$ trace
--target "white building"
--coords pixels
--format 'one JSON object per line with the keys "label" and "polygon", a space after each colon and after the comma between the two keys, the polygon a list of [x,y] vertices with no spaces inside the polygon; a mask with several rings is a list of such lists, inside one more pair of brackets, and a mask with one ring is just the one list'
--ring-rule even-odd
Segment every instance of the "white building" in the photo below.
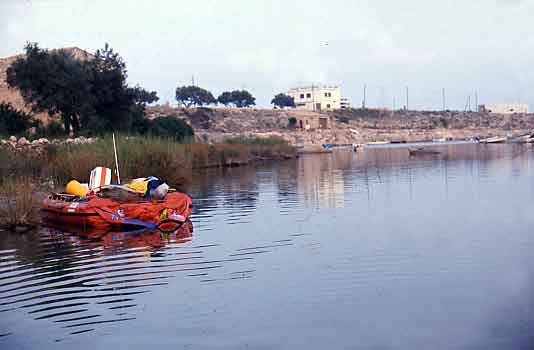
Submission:
{"label": "white building", "polygon": [[340,108],[343,109],[347,109],[351,107],[350,101],[346,98],[342,97],[340,101]]}
{"label": "white building", "polygon": [[339,86],[312,86],[314,85],[307,87],[292,88],[288,91],[288,95],[294,98],[294,101],[297,109],[305,109],[315,111],[341,109],[341,94]]}
{"label": "white building", "polygon": [[524,113],[528,113],[528,104],[510,103],[508,104],[484,104],[479,106],[478,109],[479,112],[483,112],[499,114],[505,114]]}

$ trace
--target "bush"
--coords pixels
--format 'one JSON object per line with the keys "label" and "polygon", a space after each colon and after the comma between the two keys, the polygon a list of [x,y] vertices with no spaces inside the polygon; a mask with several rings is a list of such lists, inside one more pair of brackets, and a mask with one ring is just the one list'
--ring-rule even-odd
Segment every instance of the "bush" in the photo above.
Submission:
{"label": "bush", "polygon": [[45,126],[40,125],[37,129],[36,136],[38,137],[57,138],[66,135],[66,133],[61,123],[57,121],[51,121]]}
{"label": "bush", "polygon": [[184,120],[177,118],[173,116],[167,116],[165,117],[158,117],[154,119],[149,121],[148,125],[148,129],[147,133],[151,135],[151,136],[160,137],[172,138],[178,141],[182,141],[191,139],[194,135],[194,131],[189,124],[187,124]]}
{"label": "bush", "polygon": [[35,226],[38,221],[38,213],[37,206],[35,202],[33,185],[29,179],[25,178],[18,178],[0,182],[0,197],[2,200],[0,207],[0,227],[4,227],[13,230],[22,227],[30,228]]}
{"label": "bush", "polygon": [[9,135],[17,135],[26,134],[30,128],[38,125],[38,122],[34,120],[31,115],[19,110],[15,109],[10,103],[6,103],[2,102],[0,105],[0,134]]}
{"label": "bush", "polygon": [[288,120],[288,127],[292,129],[295,128],[297,121],[298,120],[294,117],[289,117]]}

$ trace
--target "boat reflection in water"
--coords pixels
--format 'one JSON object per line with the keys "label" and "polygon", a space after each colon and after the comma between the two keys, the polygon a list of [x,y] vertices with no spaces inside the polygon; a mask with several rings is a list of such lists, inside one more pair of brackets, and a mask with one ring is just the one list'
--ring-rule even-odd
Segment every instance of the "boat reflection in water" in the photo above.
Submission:
{"label": "boat reflection in water", "polygon": [[101,247],[103,254],[108,255],[118,254],[125,250],[134,248],[138,248],[146,252],[156,252],[165,248],[166,244],[176,244],[189,242],[191,240],[193,231],[193,225],[191,221],[186,221],[180,228],[174,231],[166,233],[159,230],[154,230],[140,229],[128,231],[121,231],[91,230],[76,232],[75,238],[82,244],[86,244]]}
{"label": "boat reflection in water", "polygon": [[[136,319],[136,315],[139,309],[136,299],[137,295],[148,293],[158,286],[166,285],[168,279],[174,277],[171,273],[195,270],[190,261],[197,258],[199,252],[183,246],[192,240],[193,226],[189,220],[179,229],[170,233],[142,230],[119,232],[97,230],[76,232],[72,230],[65,231],[57,227],[45,227],[40,230],[36,251],[29,252],[27,257],[19,256],[10,263],[3,265],[0,274],[0,313],[5,317],[12,317],[13,312],[25,311],[30,317],[27,321],[40,320],[48,320],[57,326],[60,333],[74,335],[93,331],[97,326]],[[38,327],[44,331],[49,327]]]}

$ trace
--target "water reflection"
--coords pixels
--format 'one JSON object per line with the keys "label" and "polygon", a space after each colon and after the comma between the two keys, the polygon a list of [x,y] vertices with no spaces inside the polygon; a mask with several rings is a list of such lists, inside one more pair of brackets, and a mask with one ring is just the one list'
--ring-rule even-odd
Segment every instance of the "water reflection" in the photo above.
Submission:
{"label": "water reflection", "polygon": [[8,317],[10,313],[24,311],[34,320],[50,320],[73,335],[87,332],[93,330],[89,326],[132,320],[136,318],[136,295],[149,293],[152,287],[167,285],[166,280],[172,277],[172,273],[210,268],[210,262],[197,269],[195,259],[202,259],[202,251],[197,249],[180,249],[183,244],[191,241],[193,230],[192,222],[186,222],[180,229],[172,233],[166,234],[156,231],[141,230],[128,232],[85,231],[77,232],[67,232],[52,228],[44,228],[39,231],[24,237],[36,243],[30,244],[31,251],[22,249],[28,245],[26,239],[22,241],[17,237],[6,245],[14,245],[17,249],[3,250],[0,256],[0,312]]}
{"label": "water reflection", "polygon": [[531,228],[534,224],[532,148],[528,145],[439,144],[439,155],[410,156],[405,147],[372,147],[357,153],[340,151],[333,154],[305,156],[296,160],[240,168],[200,171],[187,189],[194,199],[193,226],[167,236],[158,232],[66,232],[48,227],[26,235],[3,235],[0,239],[0,347],[19,348],[23,338],[29,345],[80,347],[85,335],[96,335],[102,348],[116,343],[133,348],[161,345],[179,348],[297,348],[320,349],[329,347],[382,348],[528,348],[532,299]]}

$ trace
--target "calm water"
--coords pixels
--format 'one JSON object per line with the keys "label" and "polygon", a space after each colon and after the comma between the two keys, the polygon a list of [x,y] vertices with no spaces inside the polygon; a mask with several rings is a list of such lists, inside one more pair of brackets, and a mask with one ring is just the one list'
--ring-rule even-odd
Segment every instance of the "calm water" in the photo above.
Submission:
{"label": "calm water", "polygon": [[151,347],[180,349],[534,349],[534,149],[519,145],[443,145],[439,156],[409,157],[406,149],[378,147],[357,154],[341,151],[331,155],[313,155],[282,163],[227,170],[223,175],[213,172],[199,173],[189,190],[195,201],[193,227],[171,235],[147,232],[130,233],[62,232],[48,227],[30,235],[4,235],[0,240],[0,349],[85,349],[104,348],[145,349]]}

